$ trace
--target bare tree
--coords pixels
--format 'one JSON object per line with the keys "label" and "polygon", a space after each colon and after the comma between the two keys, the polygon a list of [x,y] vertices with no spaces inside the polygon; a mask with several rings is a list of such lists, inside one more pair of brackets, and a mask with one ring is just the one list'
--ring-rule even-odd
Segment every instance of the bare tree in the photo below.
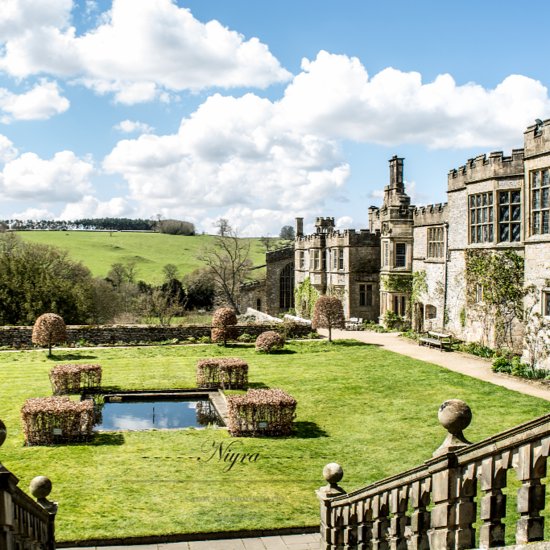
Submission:
{"label": "bare tree", "polygon": [[229,235],[233,232],[232,228],[229,222],[226,218],[220,218],[216,221],[215,225],[218,229],[218,235],[222,237]]}
{"label": "bare tree", "polygon": [[239,313],[238,302],[240,285],[244,282],[252,265],[250,258],[250,240],[240,239],[235,231],[231,230],[228,235],[215,237],[213,245],[205,248],[197,258],[205,263],[211,273],[218,292],[225,303]]}

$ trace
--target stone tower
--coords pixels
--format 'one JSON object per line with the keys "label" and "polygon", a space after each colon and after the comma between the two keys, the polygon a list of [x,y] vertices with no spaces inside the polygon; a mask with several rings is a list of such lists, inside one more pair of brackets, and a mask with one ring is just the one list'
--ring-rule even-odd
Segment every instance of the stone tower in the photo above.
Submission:
{"label": "stone tower", "polygon": [[390,174],[390,183],[384,188],[384,201],[380,210],[371,208],[371,216],[377,218],[375,223],[381,229],[381,260],[380,283],[380,319],[383,324],[393,314],[405,319],[408,314],[412,284],[413,217],[414,208],[410,203],[410,198],[405,192],[403,173],[404,159],[394,156],[389,160]]}

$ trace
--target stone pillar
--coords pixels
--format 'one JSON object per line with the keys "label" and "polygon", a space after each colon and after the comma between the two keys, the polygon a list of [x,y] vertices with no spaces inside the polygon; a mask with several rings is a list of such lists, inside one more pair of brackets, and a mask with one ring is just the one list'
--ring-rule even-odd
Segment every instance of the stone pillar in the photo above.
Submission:
{"label": "stone pillar", "polygon": [[546,460],[542,447],[529,443],[520,447],[518,451],[516,472],[518,479],[522,482],[522,486],[518,489],[517,500],[517,509],[520,517],[516,525],[516,544],[522,544],[544,540],[544,518],[539,515],[545,504],[545,485],[541,485],[541,478],[546,477]]}
{"label": "stone pillar", "polygon": [[328,463],[323,470],[323,476],[327,482],[326,486],[320,488],[316,493],[320,501],[320,514],[321,522],[320,527],[321,541],[320,548],[323,550],[339,550],[345,548],[344,543],[344,531],[342,528],[342,519],[337,512],[331,505],[331,499],[335,497],[346,493],[338,484],[343,476],[343,471],[340,465],[336,463]]}
{"label": "stone pillar", "polygon": [[474,463],[465,468],[459,467],[454,452],[468,444],[462,433],[471,421],[471,411],[467,404],[459,400],[450,400],[442,404],[439,410],[438,416],[441,423],[449,432],[444,442],[434,454],[435,459],[430,461],[429,468],[432,475],[432,496],[434,507],[431,513],[431,528],[429,532],[430,547],[439,549],[458,550],[475,547],[475,531],[473,527],[476,517],[476,506],[474,502],[476,491],[476,473]]}
{"label": "stone pillar", "polygon": [[30,482],[30,492],[37,500],[38,504],[48,512],[48,533],[47,537],[46,550],[55,550],[55,519],[58,507],[57,503],[48,500],[47,497],[51,493],[52,487],[52,482],[45,476],[37,476]]}

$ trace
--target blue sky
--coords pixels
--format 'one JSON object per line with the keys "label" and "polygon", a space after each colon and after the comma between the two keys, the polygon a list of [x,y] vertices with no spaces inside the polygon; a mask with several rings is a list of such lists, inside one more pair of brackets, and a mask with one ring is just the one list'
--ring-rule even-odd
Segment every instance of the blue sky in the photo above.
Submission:
{"label": "blue sky", "polygon": [[323,0],[177,0],[0,0],[0,217],[68,219],[111,216],[152,218],[158,216],[192,220],[200,231],[212,232],[216,218],[225,217],[244,235],[277,235],[281,226],[302,215],[310,225],[315,216],[335,216],[340,227],[366,227],[368,206],[380,203],[380,192],[388,178],[388,159],[395,154],[405,157],[405,178],[415,204],[445,201],[446,173],[479,153],[522,147],[522,130],[536,118],[550,118],[548,58],[550,47],[540,24],[550,16],[550,3],[541,0],[529,2],[529,11],[508,0],[415,1]]}

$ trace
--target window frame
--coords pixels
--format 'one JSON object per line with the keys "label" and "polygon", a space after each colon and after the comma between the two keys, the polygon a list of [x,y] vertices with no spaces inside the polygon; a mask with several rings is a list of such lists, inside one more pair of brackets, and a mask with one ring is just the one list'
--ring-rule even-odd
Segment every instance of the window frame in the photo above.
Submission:
{"label": "window frame", "polygon": [[[497,206],[498,210],[497,229],[497,242],[502,243],[510,243],[521,242],[522,210],[521,188],[512,188],[510,189],[497,190]],[[512,216],[515,207],[519,208],[519,217],[514,220]],[[508,236],[507,240],[502,238],[502,234],[503,228],[507,228]],[[517,238],[513,239],[514,227],[518,227]],[[503,212],[505,208],[508,212],[507,219],[503,219]],[[516,193],[519,197],[517,202],[513,202],[513,197]],[[504,195],[506,195],[506,203],[502,200]]]}
{"label": "window frame", "polygon": [[550,235],[550,168],[545,167],[539,169],[531,170],[529,174],[530,219],[530,235]]}
{"label": "window frame", "polygon": [[444,226],[439,226],[427,227],[427,246],[426,255],[427,259],[440,260],[444,258],[445,238]]}
{"label": "window frame", "polygon": [[494,191],[492,190],[467,195],[468,219],[469,244],[482,244],[495,242],[495,208]]}
{"label": "window frame", "polygon": [[359,307],[372,307],[373,303],[373,285],[366,283],[359,283]]}
{"label": "window frame", "polygon": [[[407,268],[407,243],[403,242],[395,242],[394,252],[395,256],[394,267],[399,268]],[[402,253],[398,253],[398,249],[401,245],[404,248]],[[400,259],[402,260],[402,264],[400,263]]]}

